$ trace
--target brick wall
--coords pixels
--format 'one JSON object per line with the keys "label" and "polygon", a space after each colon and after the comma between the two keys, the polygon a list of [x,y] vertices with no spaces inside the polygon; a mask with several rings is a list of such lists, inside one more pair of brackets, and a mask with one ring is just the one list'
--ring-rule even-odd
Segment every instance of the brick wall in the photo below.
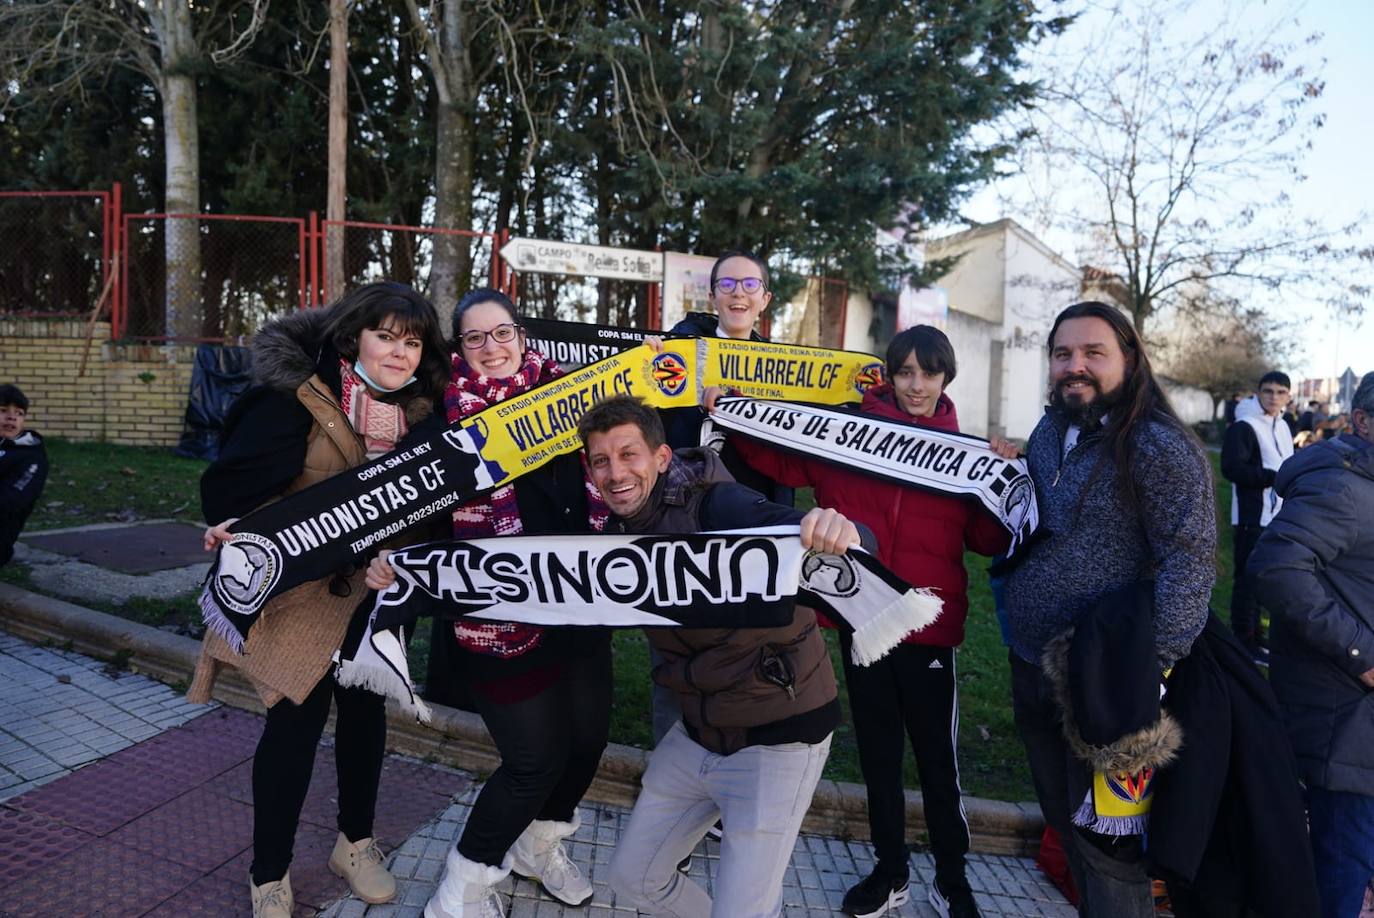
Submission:
{"label": "brick wall", "polygon": [[[97,322],[88,341],[85,321],[69,319],[0,318],[0,381],[18,385],[30,400],[29,425],[44,434],[76,440],[150,446],[174,446],[179,441],[193,366],[194,346],[155,346],[109,342],[110,324]],[[88,356],[84,375],[78,377],[83,353]]]}

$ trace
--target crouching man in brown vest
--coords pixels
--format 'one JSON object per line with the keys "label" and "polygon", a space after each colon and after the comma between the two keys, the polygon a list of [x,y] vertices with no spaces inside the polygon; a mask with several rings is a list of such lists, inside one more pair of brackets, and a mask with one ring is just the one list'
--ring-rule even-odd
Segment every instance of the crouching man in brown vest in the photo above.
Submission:
{"label": "crouching man in brown vest", "polygon": [[[765,918],[781,913],[781,882],[802,822],[823,769],[840,710],[833,670],[812,609],[798,606],[789,625],[773,628],[707,629],[645,629],[650,642],[663,658],[653,679],[677,693],[684,715],[652,752],[639,797],[612,860],[610,881],[618,901],[655,915]],[[803,546],[840,554],[861,540],[860,530],[837,511],[818,508],[806,513],[774,503],[732,480],[710,449],[669,450],[658,414],[635,398],[624,396],[606,400],[588,411],[578,424],[592,476],[613,515],[609,531],[636,533],[683,533],[800,524]],[[719,817],[724,827],[714,898],[677,869]],[[873,548],[872,535],[864,529],[865,548]]]}

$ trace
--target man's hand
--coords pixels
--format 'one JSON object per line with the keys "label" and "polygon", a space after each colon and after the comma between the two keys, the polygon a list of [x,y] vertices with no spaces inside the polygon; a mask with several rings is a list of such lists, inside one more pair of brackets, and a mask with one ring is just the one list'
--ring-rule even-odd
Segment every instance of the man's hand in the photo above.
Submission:
{"label": "man's hand", "polygon": [[994,436],[989,439],[989,446],[997,455],[1004,459],[1011,460],[1018,459],[1021,455],[1021,450],[1010,441],[1003,438]]}
{"label": "man's hand", "polygon": [[860,537],[854,524],[836,510],[817,507],[808,512],[800,522],[800,536],[803,547],[825,553],[843,555],[849,547],[860,543]]}
{"label": "man's hand", "polygon": [[642,343],[647,346],[655,353],[662,353],[664,349],[664,340],[661,336],[655,335],[648,335],[643,339]]}
{"label": "man's hand", "polygon": [[206,529],[203,538],[203,550],[208,551],[213,551],[222,543],[233,542],[234,534],[228,531],[228,527],[237,522],[239,518],[230,518],[216,525]]}
{"label": "man's hand", "polygon": [[1359,678],[1362,683],[1367,687],[1374,689],[1374,668],[1361,674]]}
{"label": "man's hand", "polygon": [[391,550],[383,549],[369,564],[365,577],[365,583],[368,588],[373,590],[382,591],[390,587],[396,580],[395,570],[389,563],[389,557]]}
{"label": "man's hand", "polygon": [[728,389],[717,386],[711,386],[705,388],[702,394],[702,406],[709,412],[713,412],[718,398],[729,393]]}

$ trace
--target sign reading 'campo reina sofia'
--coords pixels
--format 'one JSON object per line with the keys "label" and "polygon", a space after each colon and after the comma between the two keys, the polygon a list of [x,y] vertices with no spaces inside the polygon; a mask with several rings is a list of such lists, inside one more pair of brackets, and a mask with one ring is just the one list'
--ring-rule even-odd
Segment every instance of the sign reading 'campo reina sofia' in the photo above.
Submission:
{"label": "sign reading 'campo reina sofia'", "polygon": [[655,283],[663,281],[663,253],[657,252],[514,237],[502,247],[500,254],[516,271],[523,272],[579,275]]}

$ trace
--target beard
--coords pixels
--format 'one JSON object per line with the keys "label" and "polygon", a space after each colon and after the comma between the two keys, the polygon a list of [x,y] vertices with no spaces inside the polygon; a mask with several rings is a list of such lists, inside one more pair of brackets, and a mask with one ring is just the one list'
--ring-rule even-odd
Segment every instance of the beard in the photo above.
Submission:
{"label": "beard", "polygon": [[[1062,378],[1052,388],[1050,401],[1052,409],[1068,423],[1087,430],[1095,429],[1101,425],[1104,417],[1121,402],[1125,384],[1119,384],[1107,393],[1102,391],[1096,381],[1086,376],[1079,375]],[[1065,397],[1064,386],[1073,381],[1088,382],[1092,387],[1092,398]]]}

